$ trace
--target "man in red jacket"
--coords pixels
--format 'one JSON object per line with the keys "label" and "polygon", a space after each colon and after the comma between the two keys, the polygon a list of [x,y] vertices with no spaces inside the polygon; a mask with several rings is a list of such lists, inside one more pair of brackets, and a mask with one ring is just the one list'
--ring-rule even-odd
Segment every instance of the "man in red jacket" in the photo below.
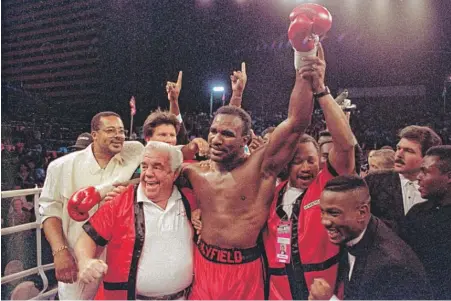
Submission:
{"label": "man in red jacket", "polygon": [[[183,158],[180,150],[166,143],[151,141],[146,146],[141,166],[140,184],[137,188],[130,184],[127,190],[100,208],[83,227],[84,231],[75,247],[79,270],[79,279],[87,284],[103,277],[105,299],[112,300],[125,299],[140,300],[157,299],[172,300],[186,297],[193,279],[193,231],[189,221],[191,208],[195,201],[189,193],[182,192],[173,184],[179,173]],[[96,259],[96,249],[100,249],[108,244],[108,249],[106,262]]]}
{"label": "man in red jacket", "polygon": [[[300,138],[294,157],[288,165],[289,179],[277,186],[267,222],[268,230],[264,236],[265,249],[269,266],[268,278],[269,284],[269,300],[275,300],[286,299],[305,300],[309,297],[309,288],[316,277],[327,279],[333,286],[337,275],[339,248],[329,241],[327,232],[321,224],[321,213],[319,205],[320,195],[326,182],[336,176],[354,173],[355,163],[355,151],[354,146],[356,142],[346,117],[339,105],[335,102],[332,96],[328,93],[313,94],[315,99],[323,111],[332,140],[328,158],[320,171],[320,152],[319,145],[313,137],[305,134]],[[317,62],[317,69],[310,78],[310,84],[319,91],[327,90],[324,81],[326,62],[322,59]]]}

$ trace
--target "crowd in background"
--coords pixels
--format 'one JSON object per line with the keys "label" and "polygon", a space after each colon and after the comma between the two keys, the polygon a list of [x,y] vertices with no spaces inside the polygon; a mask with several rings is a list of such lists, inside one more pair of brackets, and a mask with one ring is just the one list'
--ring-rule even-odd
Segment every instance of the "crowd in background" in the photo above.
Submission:
{"label": "crowd in background", "polygon": [[[16,189],[24,189],[38,187],[42,187],[46,174],[46,170],[50,162],[68,153],[78,135],[88,129],[89,125],[72,121],[68,123],[36,122],[13,120],[12,116],[8,116],[8,122],[2,122],[1,150],[2,184],[2,191]],[[395,147],[397,131],[410,123],[431,126],[441,136],[444,144],[449,144],[451,140],[450,130],[451,124],[451,113],[435,110],[431,105],[431,110],[404,110],[413,114],[397,114],[388,107],[386,112],[375,112],[363,106],[351,114],[350,122],[354,133],[364,152],[364,158],[367,159],[369,151],[386,146]],[[11,262],[18,263],[25,269],[35,266],[36,251],[35,246],[36,237],[32,230],[2,237],[2,245],[8,244],[8,248],[2,248],[2,275],[4,275],[7,264]],[[33,196],[2,200],[2,227],[8,227],[28,223],[35,220]],[[207,138],[211,117],[206,113],[183,112],[183,117],[190,139],[197,137]],[[286,113],[262,114],[248,110],[252,118],[252,127],[256,135],[260,135],[266,128],[277,125],[287,117]],[[321,132],[326,129],[324,117],[320,109],[316,109],[312,117],[312,122],[306,133],[318,139]],[[135,132],[140,133],[140,127],[136,127]]]}

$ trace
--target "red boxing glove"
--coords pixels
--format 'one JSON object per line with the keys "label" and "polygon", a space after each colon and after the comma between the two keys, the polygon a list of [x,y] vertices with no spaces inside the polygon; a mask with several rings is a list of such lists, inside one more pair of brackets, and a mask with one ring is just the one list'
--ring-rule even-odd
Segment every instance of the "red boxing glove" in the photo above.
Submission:
{"label": "red boxing glove", "polygon": [[292,46],[296,51],[301,52],[306,52],[310,51],[315,48],[315,46],[318,41],[316,37],[312,35],[312,21],[306,15],[300,15],[292,21],[289,27],[288,32],[288,37]]}
{"label": "red boxing glove", "polygon": [[329,11],[324,7],[320,5],[311,3],[306,3],[295,7],[289,17],[292,23],[298,16],[303,15],[312,21],[312,25],[311,32],[319,36],[324,36],[330,29],[332,25],[332,17]]}
{"label": "red boxing glove", "polygon": [[94,187],[90,186],[90,187],[80,189],[74,193],[71,197],[68,202],[68,207],[67,209],[70,217],[74,220],[79,222],[84,221],[89,218],[89,211],[97,204],[101,202],[101,197],[98,191]]}
{"label": "red boxing glove", "polygon": [[316,55],[317,47],[316,47],[319,42],[320,38],[324,36],[330,29],[332,25],[332,17],[328,10],[324,7],[317,4],[308,3],[297,6],[290,15],[291,23],[288,30],[288,37],[295,51],[295,68],[298,69],[302,66],[301,57],[311,55]]}

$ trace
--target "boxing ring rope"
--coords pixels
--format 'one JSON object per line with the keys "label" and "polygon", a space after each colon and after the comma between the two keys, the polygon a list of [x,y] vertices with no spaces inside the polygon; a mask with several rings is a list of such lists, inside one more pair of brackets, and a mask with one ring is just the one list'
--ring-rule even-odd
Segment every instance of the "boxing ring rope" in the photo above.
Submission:
{"label": "boxing ring rope", "polygon": [[32,189],[14,190],[1,192],[1,198],[10,198],[20,196],[34,195],[34,206],[36,218],[35,222],[20,225],[1,229],[1,234],[2,236],[34,229],[36,230],[37,266],[33,268],[2,277],[1,282],[2,285],[34,274],[39,274],[43,282],[43,288],[37,296],[32,299],[44,299],[56,294],[58,289],[56,288],[46,292],[49,286],[48,279],[44,272],[55,268],[53,264],[42,265],[42,246],[41,242],[42,236],[42,230],[41,217],[39,213],[39,195],[42,189],[40,188],[34,188]]}

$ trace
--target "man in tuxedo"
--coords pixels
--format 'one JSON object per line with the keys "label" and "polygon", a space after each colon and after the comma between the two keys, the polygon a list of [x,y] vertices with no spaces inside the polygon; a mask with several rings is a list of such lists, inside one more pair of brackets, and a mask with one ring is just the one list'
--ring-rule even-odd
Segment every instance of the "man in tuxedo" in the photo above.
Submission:
{"label": "man in tuxedo", "polygon": [[421,196],[428,201],[414,206],[407,214],[403,229],[403,237],[416,253],[424,266],[433,289],[434,294],[434,298],[441,300],[451,298],[451,277],[449,272],[451,271],[451,237],[451,145],[444,145],[430,148],[427,152],[423,160],[420,173],[418,176]]}
{"label": "man in tuxedo", "polygon": [[432,297],[424,269],[421,263],[410,247],[391,230],[379,219],[370,214],[370,198],[368,188],[364,180],[357,176],[339,176],[329,181],[326,185],[320,199],[320,204],[322,215],[322,223],[325,227],[331,242],[341,246],[342,258],[340,262],[337,286],[335,290],[323,279],[316,279],[311,286],[309,300],[327,300],[338,297],[333,293],[342,290],[337,288],[344,284],[344,295],[339,297],[346,299],[371,299],[375,300],[414,299],[428,299]]}
{"label": "man in tuxedo", "polygon": [[371,173],[365,177],[371,196],[371,213],[382,220],[398,234],[406,215],[412,206],[425,201],[421,196],[418,190],[418,182],[416,178],[420,170],[422,159],[425,153],[430,147],[442,144],[441,138],[429,127],[411,125],[406,127],[400,131],[399,137],[400,139],[396,148],[394,170],[383,171]]}

